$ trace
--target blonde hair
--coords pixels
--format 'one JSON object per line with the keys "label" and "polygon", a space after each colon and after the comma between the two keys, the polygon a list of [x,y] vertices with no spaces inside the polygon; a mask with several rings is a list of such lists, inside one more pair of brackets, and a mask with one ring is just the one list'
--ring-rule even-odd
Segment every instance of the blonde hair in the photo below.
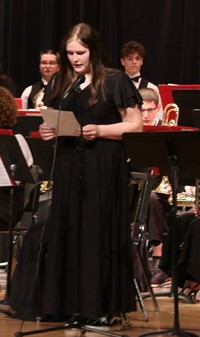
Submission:
{"label": "blonde hair", "polygon": [[159,97],[157,92],[154,89],[150,88],[142,88],[138,90],[140,91],[139,92],[144,102],[145,101],[154,101],[157,106],[159,102]]}

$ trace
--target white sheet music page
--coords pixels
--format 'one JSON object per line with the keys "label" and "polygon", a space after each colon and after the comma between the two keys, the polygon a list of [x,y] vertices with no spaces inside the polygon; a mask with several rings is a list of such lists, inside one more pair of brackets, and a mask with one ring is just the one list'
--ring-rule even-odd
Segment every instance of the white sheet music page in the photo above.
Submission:
{"label": "white sheet music page", "polygon": [[6,170],[1,158],[1,155],[0,158],[0,187],[10,186],[14,185],[11,182],[10,178],[7,172],[7,170]]}
{"label": "white sheet music page", "polygon": [[47,125],[51,127],[56,129],[56,134],[59,136],[77,136],[79,135],[78,130],[80,130],[80,125],[75,116],[73,112],[71,111],[56,110],[51,108],[41,108],[40,110],[44,121],[45,121]]}

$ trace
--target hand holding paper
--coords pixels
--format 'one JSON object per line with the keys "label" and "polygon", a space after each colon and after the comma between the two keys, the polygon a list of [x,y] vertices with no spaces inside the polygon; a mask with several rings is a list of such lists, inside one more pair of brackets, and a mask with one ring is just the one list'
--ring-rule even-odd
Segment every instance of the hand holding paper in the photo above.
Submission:
{"label": "hand holding paper", "polygon": [[50,108],[43,108],[41,109],[40,109],[43,119],[49,127],[55,128],[57,137],[58,136],[79,136],[80,132],[80,125],[72,111],[67,111],[57,110]]}

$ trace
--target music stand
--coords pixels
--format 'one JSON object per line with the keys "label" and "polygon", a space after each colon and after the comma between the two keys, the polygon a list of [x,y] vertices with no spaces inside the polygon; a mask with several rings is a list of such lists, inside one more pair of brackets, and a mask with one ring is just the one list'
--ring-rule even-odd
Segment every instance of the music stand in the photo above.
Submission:
{"label": "music stand", "polygon": [[[19,145],[17,140],[15,136],[9,135],[0,135],[0,155],[9,177],[13,181],[19,181],[22,183],[30,183],[34,184],[35,182]],[[14,185],[4,186],[0,186],[0,188],[9,187],[10,189],[9,215],[9,226],[8,230],[9,236],[9,251],[7,273],[7,278],[6,293],[4,301],[6,301],[10,294],[10,287],[11,269],[13,250],[12,242],[13,238],[12,236],[13,230],[13,207],[14,189],[18,187],[18,185]]]}
{"label": "music stand", "polygon": [[173,217],[172,244],[172,256],[171,260],[172,264],[172,273],[174,296],[174,323],[171,330],[148,333],[141,336],[149,336],[166,334],[174,336],[175,335],[185,337],[198,337],[193,333],[184,331],[180,329],[178,306],[178,277],[177,273],[178,261],[178,255],[176,223],[177,200],[176,198],[179,178],[189,177],[191,176],[198,177],[200,172],[200,160],[198,156],[194,156],[192,150],[200,141],[200,131],[191,131],[193,132],[183,131],[177,132],[175,131],[171,132],[162,132],[140,133],[125,133],[123,136],[124,142],[128,157],[130,158],[133,166],[146,167],[158,167],[161,175],[166,175],[171,177],[172,186],[173,206],[172,219]]}

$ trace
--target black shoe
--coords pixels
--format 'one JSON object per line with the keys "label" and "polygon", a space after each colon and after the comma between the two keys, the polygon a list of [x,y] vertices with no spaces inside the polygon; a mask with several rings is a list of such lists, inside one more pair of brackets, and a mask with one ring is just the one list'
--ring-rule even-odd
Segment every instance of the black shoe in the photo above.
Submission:
{"label": "black shoe", "polygon": [[89,328],[92,328],[103,331],[119,331],[123,329],[122,319],[119,317],[113,316],[108,317],[110,318],[104,317],[102,317],[98,319],[94,320],[89,320],[86,324],[85,326]]}
{"label": "black shoe", "polygon": [[98,330],[105,331],[110,331],[111,329],[110,323],[108,321],[106,317],[100,317],[102,318],[95,319],[91,319],[87,321],[85,326],[87,330],[87,328],[89,328],[93,329],[93,328]]}
{"label": "black shoe", "polygon": [[110,326],[110,330],[113,331],[119,331],[123,330],[124,326],[121,318],[117,316],[112,316],[109,320]]}

